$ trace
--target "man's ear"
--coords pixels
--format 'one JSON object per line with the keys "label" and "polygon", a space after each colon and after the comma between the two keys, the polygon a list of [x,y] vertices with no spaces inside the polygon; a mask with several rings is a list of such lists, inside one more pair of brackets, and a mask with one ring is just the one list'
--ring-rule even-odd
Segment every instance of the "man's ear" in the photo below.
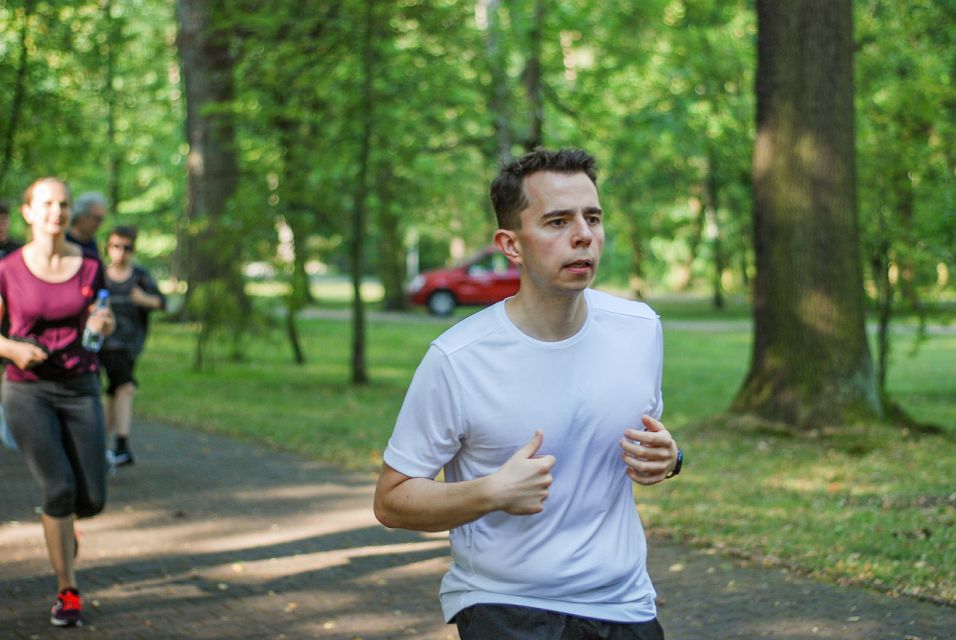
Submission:
{"label": "man's ear", "polygon": [[510,230],[500,228],[496,230],[493,239],[494,243],[503,255],[516,265],[521,265],[521,256],[520,245],[514,232]]}

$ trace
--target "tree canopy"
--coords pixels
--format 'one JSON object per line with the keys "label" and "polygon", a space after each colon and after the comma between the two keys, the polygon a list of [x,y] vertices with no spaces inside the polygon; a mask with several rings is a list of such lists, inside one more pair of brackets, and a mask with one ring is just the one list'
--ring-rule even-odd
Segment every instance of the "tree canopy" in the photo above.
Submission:
{"label": "tree canopy", "polygon": [[[381,278],[387,306],[400,308],[408,254],[417,255],[419,269],[444,264],[487,242],[493,225],[486,188],[499,160],[537,145],[584,147],[598,157],[609,239],[600,282],[643,296],[674,290],[702,291],[719,307],[727,294],[750,294],[756,261],[750,240],[758,24],[754,5],[746,0],[653,0],[637,3],[453,0],[191,1],[136,0],[6,1],[0,13],[0,198],[16,203],[25,185],[42,174],[66,177],[75,191],[107,191],[117,222],[138,224],[142,230],[141,252],[160,273],[182,282],[190,279],[188,243],[201,221],[189,213],[187,104],[184,80],[198,63],[181,52],[193,7],[209,17],[231,81],[231,91],[203,104],[194,117],[231,121],[234,191],[214,212],[228,263],[270,262],[288,283],[287,307],[294,311],[309,302],[308,274],[324,269]],[[956,113],[956,9],[949,2],[856,0],[852,2],[858,217],[866,300],[885,312],[924,311],[934,303],[953,300],[956,238],[956,180],[952,140]],[[792,59],[788,73],[812,72],[813,60]],[[364,212],[360,239],[353,224],[356,210]],[[889,354],[888,341],[877,357],[880,368]],[[360,241],[364,259],[353,262]]]}

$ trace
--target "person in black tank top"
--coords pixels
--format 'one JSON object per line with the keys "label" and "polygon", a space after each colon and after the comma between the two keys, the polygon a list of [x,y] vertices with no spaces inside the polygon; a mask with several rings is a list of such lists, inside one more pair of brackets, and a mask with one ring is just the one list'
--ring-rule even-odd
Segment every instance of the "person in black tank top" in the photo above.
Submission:
{"label": "person in black tank top", "polygon": [[106,247],[109,264],[106,273],[107,288],[110,292],[110,303],[117,322],[116,330],[106,341],[100,353],[100,361],[108,379],[106,407],[106,430],[116,438],[111,454],[114,464],[120,466],[132,464],[135,460],[129,445],[134,398],[137,386],[134,374],[135,364],[144,346],[148,329],[148,320],[150,312],[165,308],[165,299],[147,270],[133,263],[137,230],[128,226],[118,226],[110,232]]}

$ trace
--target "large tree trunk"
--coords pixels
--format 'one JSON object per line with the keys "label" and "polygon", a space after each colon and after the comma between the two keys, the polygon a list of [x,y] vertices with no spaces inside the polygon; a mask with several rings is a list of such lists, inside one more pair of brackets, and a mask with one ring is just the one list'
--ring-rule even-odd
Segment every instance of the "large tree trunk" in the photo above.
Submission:
{"label": "large tree trunk", "polygon": [[188,224],[186,261],[188,285],[187,301],[191,304],[199,297],[193,310],[203,325],[197,345],[196,366],[202,367],[204,336],[208,337],[215,325],[228,325],[236,338],[251,311],[240,269],[242,230],[221,223],[237,185],[238,163],[234,145],[235,129],[229,106],[233,98],[233,62],[227,33],[216,27],[216,18],[222,8],[218,0],[180,0],[178,42],[182,61],[187,110],[186,125],[189,150],[187,166],[188,180],[187,213]]}
{"label": "large tree trunk", "polygon": [[754,297],[754,344],[750,370],[732,408],[806,429],[883,416],[864,328],[864,302],[856,213],[851,0],[796,0],[783,4],[766,0],[758,0],[757,137],[754,160],[754,237],[757,267]]}
{"label": "large tree trunk", "polygon": [[226,261],[221,255],[228,246],[209,250],[219,222],[236,187],[238,165],[234,147],[235,128],[227,108],[233,98],[233,64],[225,34],[215,29],[214,16],[219,3],[214,0],[179,0],[179,47],[182,60],[186,102],[186,124],[189,153],[187,166],[188,180],[187,210],[192,227],[199,229],[191,239],[188,270],[190,286],[217,278]]}

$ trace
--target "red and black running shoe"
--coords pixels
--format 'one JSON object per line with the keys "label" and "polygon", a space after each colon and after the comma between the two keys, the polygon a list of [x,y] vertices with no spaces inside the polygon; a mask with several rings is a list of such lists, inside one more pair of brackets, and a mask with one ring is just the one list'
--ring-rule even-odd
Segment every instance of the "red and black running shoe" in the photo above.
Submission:
{"label": "red and black running shoe", "polygon": [[82,626],[82,604],[79,592],[74,588],[68,588],[63,590],[57,595],[57,599],[52,608],[50,621],[53,626]]}

